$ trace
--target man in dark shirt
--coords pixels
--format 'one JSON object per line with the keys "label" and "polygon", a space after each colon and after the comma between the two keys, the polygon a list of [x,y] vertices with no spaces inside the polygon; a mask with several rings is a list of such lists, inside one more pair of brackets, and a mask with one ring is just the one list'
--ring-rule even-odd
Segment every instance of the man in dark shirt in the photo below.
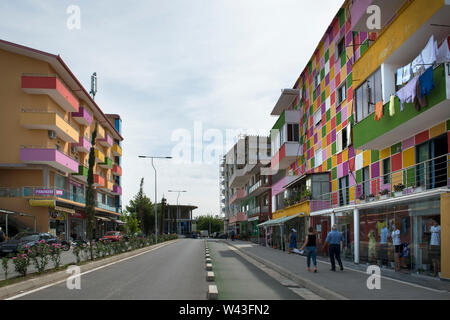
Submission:
{"label": "man in dark shirt", "polygon": [[3,233],[1,226],[0,228],[0,242],[4,242],[5,240],[5,236],[4,231]]}
{"label": "man in dark shirt", "polygon": [[328,234],[326,239],[325,242],[329,244],[329,253],[331,264],[331,271],[336,271],[335,268],[335,257],[338,262],[340,266],[341,272],[343,269],[343,265],[340,256],[340,246],[342,241],[344,241],[344,238],[341,232],[338,231],[336,225],[332,225],[332,231]]}

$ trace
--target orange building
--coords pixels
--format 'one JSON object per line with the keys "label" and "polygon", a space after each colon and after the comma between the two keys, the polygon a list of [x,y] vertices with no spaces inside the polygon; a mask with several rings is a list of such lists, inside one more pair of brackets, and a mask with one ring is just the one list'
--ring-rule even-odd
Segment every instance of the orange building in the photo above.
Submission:
{"label": "orange building", "polygon": [[94,184],[96,191],[96,211],[97,223],[96,232],[99,237],[106,231],[116,228],[121,211],[121,161],[122,151],[121,120],[118,115],[105,115],[86,90],[59,56],[0,40],[0,147],[0,209],[16,212],[8,215],[0,213],[0,224],[9,237],[23,230],[42,232],[50,232],[64,239],[86,237],[85,206],[85,198],[87,185],[88,163],[92,134],[97,124],[97,138],[95,144]]}

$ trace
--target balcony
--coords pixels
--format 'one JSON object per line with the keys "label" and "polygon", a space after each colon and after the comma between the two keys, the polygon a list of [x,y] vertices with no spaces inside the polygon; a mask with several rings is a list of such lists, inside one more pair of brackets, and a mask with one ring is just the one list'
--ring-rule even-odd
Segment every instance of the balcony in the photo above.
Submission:
{"label": "balcony", "polygon": [[285,142],[282,146],[272,158],[271,165],[271,170],[281,170],[287,168],[303,154],[303,149],[299,142]]}
{"label": "balcony", "polygon": [[112,193],[116,195],[122,195],[122,188],[120,186],[116,185],[114,185],[113,188]]}
{"label": "balcony", "polygon": [[72,176],[76,177],[78,179],[83,180],[81,181],[87,182],[88,172],[88,168],[82,165],[79,165],[79,168],[77,173],[73,173]]}
{"label": "balcony", "polygon": [[234,224],[238,222],[243,222],[247,221],[247,214],[244,212],[240,212],[234,215],[229,218],[229,224]]}
{"label": "balcony", "polygon": [[57,76],[39,75],[22,75],[21,82],[21,86],[24,91],[30,94],[41,94],[50,96],[56,103],[68,112],[78,112],[79,108],[79,102],[65,86],[60,80]]}
{"label": "balcony", "polygon": [[100,163],[104,163],[105,161],[105,155],[100,150],[96,149],[95,150],[95,160]]}
{"label": "balcony", "polygon": [[372,149],[381,150],[397,143],[399,139],[413,136],[420,132],[436,125],[440,123],[444,120],[450,118],[450,101],[447,95],[447,88],[450,84],[450,78],[447,65],[441,65],[434,69],[433,75],[435,87],[427,97],[427,106],[418,111],[414,107],[413,103],[404,103],[404,111],[400,111],[400,102],[396,96],[395,101],[395,116],[389,117],[389,102],[383,106],[383,116],[380,121],[375,121],[373,113],[353,126],[353,141],[355,149]]}
{"label": "balcony", "polygon": [[292,105],[296,98],[300,97],[301,93],[299,89],[284,89],[281,94],[274,108],[271,113],[271,115],[280,115],[287,109]]}
{"label": "balcony", "polygon": [[101,189],[105,191],[109,192],[113,191],[114,182],[113,182],[109,180],[104,180],[105,182],[103,186],[100,186],[100,190]]}
{"label": "balcony", "polygon": [[360,175],[356,174],[356,181],[352,184],[344,189],[336,190],[330,193],[323,194],[311,201],[311,212],[317,212],[334,208],[334,209],[342,207],[343,212],[347,208],[353,209],[353,207],[364,209],[379,206],[394,205],[398,203],[406,203],[413,200],[422,199],[443,193],[447,193],[450,186],[450,179],[448,174],[450,166],[450,154],[444,154],[444,155],[428,160],[421,162],[405,168],[391,172],[391,173],[362,181]]}
{"label": "balcony", "polygon": [[122,156],[122,149],[119,145],[114,143],[111,150],[114,156]]}
{"label": "balcony", "polygon": [[72,118],[80,124],[86,126],[87,126],[91,125],[93,118],[92,120],[92,116],[85,107],[80,107],[78,111],[79,112],[72,112],[71,114]]}
{"label": "balcony", "polygon": [[246,196],[247,195],[245,190],[243,189],[239,189],[234,193],[230,199],[229,204],[230,205],[235,202],[235,201],[244,199]]}
{"label": "balcony", "polygon": [[97,134],[96,138],[98,139],[102,139],[105,138],[105,130],[99,123],[97,126]]}
{"label": "balcony", "polygon": [[94,174],[94,179],[93,186],[96,187],[104,187],[105,185],[105,179],[101,176],[97,174]]}
{"label": "balcony", "polygon": [[77,143],[72,143],[71,146],[76,148],[78,152],[89,153],[92,145],[91,144],[86,137],[85,137],[81,135],[79,137],[79,142]]}
{"label": "balcony", "polygon": [[78,172],[78,161],[73,159],[61,152],[55,149],[44,148],[40,147],[24,147],[20,149],[20,160],[25,163],[32,164],[41,164],[48,165],[54,168],[67,173],[73,173]]}
{"label": "balcony", "polygon": [[257,196],[265,192],[266,191],[271,190],[271,186],[270,186],[268,177],[267,177],[265,182],[263,179],[261,179],[253,185],[252,186],[248,188],[248,195],[251,196]]}
{"label": "balcony", "polygon": [[118,176],[122,176],[122,169],[119,165],[115,164],[113,164],[112,170],[112,174]]}
{"label": "balcony", "polygon": [[111,159],[107,157],[105,157],[103,162],[99,162],[98,165],[103,168],[106,169],[111,169],[113,167],[113,163]]}
{"label": "balcony", "polygon": [[97,142],[101,144],[103,146],[109,148],[113,146],[113,141],[112,137],[108,134],[106,133],[104,138],[97,138]]}
{"label": "balcony", "polygon": [[236,166],[233,175],[230,177],[229,184],[230,187],[233,188],[239,187],[246,183],[246,182],[249,177],[249,176],[246,172],[245,165],[244,167],[239,169]]}
{"label": "balcony", "polygon": [[63,140],[70,143],[77,142],[79,141],[79,132],[63,119],[60,115],[53,111],[39,110],[24,110],[20,115],[20,124],[24,127],[31,130],[50,130],[55,131],[56,135]]}

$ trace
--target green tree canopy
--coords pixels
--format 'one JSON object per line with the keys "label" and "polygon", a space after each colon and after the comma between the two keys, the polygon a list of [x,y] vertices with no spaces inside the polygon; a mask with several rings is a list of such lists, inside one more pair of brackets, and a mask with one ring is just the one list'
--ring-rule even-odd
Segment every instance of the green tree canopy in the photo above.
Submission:
{"label": "green tree canopy", "polygon": [[204,230],[210,230],[211,233],[216,232],[223,232],[223,221],[219,216],[207,215],[205,216],[200,216],[196,217],[197,231]]}
{"label": "green tree canopy", "polygon": [[139,191],[129,203],[126,207],[126,211],[131,214],[135,214],[135,217],[138,221],[141,229],[143,233],[147,235],[151,233],[154,229],[154,208],[152,203],[150,199],[145,194],[143,190],[144,182],[144,178],[142,178],[140,183],[140,187]]}

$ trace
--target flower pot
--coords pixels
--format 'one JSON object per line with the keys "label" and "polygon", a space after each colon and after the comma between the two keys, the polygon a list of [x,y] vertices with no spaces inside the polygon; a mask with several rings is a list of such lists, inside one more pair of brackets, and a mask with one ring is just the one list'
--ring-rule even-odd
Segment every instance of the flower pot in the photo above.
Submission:
{"label": "flower pot", "polygon": [[403,195],[403,191],[397,191],[399,192],[394,192],[394,196],[397,197],[399,197]]}
{"label": "flower pot", "polygon": [[413,193],[419,193],[424,191],[424,188],[421,186],[413,189]]}
{"label": "flower pot", "polygon": [[375,199],[375,197],[369,197],[368,200],[369,202],[373,202]]}
{"label": "flower pot", "polygon": [[386,195],[380,195],[380,200],[384,200],[388,198],[388,197],[387,193]]}
{"label": "flower pot", "polygon": [[360,200],[360,202],[361,204],[366,203],[366,202],[365,198],[364,200]]}

